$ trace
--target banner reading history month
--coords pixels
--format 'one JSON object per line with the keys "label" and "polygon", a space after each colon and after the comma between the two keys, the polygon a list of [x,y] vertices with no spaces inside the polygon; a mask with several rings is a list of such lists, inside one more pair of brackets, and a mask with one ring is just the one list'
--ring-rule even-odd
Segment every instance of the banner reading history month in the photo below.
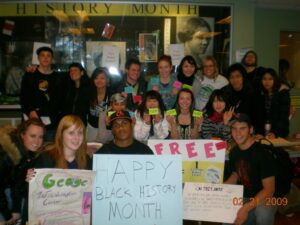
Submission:
{"label": "banner reading history month", "polygon": [[188,182],[184,184],[183,199],[184,219],[190,220],[205,221],[227,223],[233,223],[236,217],[237,212],[241,205],[239,201],[243,198],[243,185],[216,184],[198,183],[188,183]]}
{"label": "banner reading history month", "polygon": [[183,182],[191,182],[214,183],[222,183],[223,181],[225,154],[227,145],[226,142],[219,140],[148,140],[148,146],[153,150],[154,154],[159,155],[182,155],[183,163]]}
{"label": "banner reading history month", "polygon": [[48,225],[52,224],[61,225],[69,224],[76,225],[88,225],[90,224],[92,192],[93,184],[96,173],[94,171],[61,169],[36,169],[36,174],[29,183],[29,224],[32,225],[41,225],[39,224]]}
{"label": "banner reading history month", "polygon": [[177,225],[182,225],[182,161],[180,156],[163,156],[159,157],[154,155],[94,155],[93,162],[93,170],[97,171],[93,195],[93,200],[92,219],[93,225],[142,225],[164,225],[168,224]]}

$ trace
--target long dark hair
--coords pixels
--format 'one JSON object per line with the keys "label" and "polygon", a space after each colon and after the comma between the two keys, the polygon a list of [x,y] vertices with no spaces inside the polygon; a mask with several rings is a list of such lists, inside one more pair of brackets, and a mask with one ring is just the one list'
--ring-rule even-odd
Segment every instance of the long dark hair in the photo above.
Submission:
{"label": "long dark hair", "polygon": [[218,101],[224,101],[225,103],[225,107],[224,111],[226,111],[228,110],[230,106],[228,97],[222,89],[215,89],[211,94],[209,99],[205,107],[205,111],[208,116],[211,117],[214,113],[215,111],[213,107],[213,103],[216,97]]}
{"label": "long dark hair", "polygon": [[[108,81],[108,86],[110,82],[109,76],[110,78],[108,70],[104,67],[97,67],[93,72],[91,76],[92,86],[91,94],[90,99],[90,105],[94,107],[96,106],[98,101],[97,96],[97,89],[95,85],[94,86],[94,81],[97,77],[100,74],[104,74],[106,78]],[[109,98],[108,94],[108,90],[106,90],[105,97],[104,99]]]}
{"label": "long dark hair", "polygon": [[272,77],[274,82],[273,85],[272,90],[272,94],[274,94],[278,92],[280,88],[281,84],[279,77],[274,69],[270,68],[266,68],[263,75],[262,74],[261,80],[261,84],[262,90],[266,95],[267,91],[264,87],[262,83],[263,78],[266,74],[270,74]]}
{"label": "long dark hair", "polygon": [[[69,72],[72,67],[76,67],[77,68],[82,72],[83,72],[83,74],[80,79],[80,87],[88,85],[90,85],[90,80],[85,69],[81,64],[77,62],[74,62],[69,65]],[[69,77],[75,87],[75,83],[71,80],[70,75]]]}
{"label": "long dark hair", "polygon": [[[179,67],[178,65],[177,73],[177,77],[178,81],[183,82],[181,83],[186,83],[187,80],[189,80],[193,81],[194,79],[194,77],[197,72],[197,64],[195,60],[191,55],[188,55],[184,57],[181,61]],[[186,61],[187,62],[195,67],[195,70],[193,75],[189,78],[187,78],[183,72],[183,65]],[[189,82],[188,85],[191,85]]]}
{"label": "long dark hair", "polygon": [[142,119],[146,111],[147,113],[148,111],[148,109],[146,107],[146,103],[148,99],[156,99],[158,101],[159,105],[159,109],[162,117],[164,117],[165,106],[163,102],[162,98],[159,92],[152,90],[151,90],[147,92],[146,93],[143,97],[143,100],[141,104],[138,108],[138,111]]}
{"label": "long dark hair", "polygon": [[184,88],[182,89],[178,92],[176,101],[175,105],[176,115],[176,123],[179,123],[178,118],[181,112],[180,107],[178,101],[179,103],[179,98],[181,94],[181,93],[186,92],[184,93],[189,93],[191,97],[192,102],[191,103],[189,110],[191,119],[191,125],[193,129],[194,125],[193,115],[193,111],[195,108],[195,100],[193,92],[190,89]]}

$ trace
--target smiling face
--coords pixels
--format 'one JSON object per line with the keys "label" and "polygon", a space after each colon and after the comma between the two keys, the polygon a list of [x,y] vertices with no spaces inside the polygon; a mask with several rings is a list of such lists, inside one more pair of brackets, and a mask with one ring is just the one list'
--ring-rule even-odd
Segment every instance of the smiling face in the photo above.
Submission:
{"label": "smiling face", "polygon": [[63,139],[63,145],[64,151],[72,151],[76,152],[81,146],[83,144],[84,138],[84,130],[83,128],[79,128],[74,125],[73,125],[68,128],[64,130],[62,135]]}
{"label": "smiling face", "polygon": [[134,84],[137,82],[140,76],[140,65],[136,64],[131,64],[129,68],[130,69],[126,69],[127,79],[128,82],[129,80],[129,83]]}
{"label": "smiling face", "polygon": [[71,79],[76,82],[76,81],[80,81],[82,74],[83,76],[83,71],[79,70],[81,69],[77,67],[71,67],[69,70],[69,74]]}
{"label": "smiling face", "polygon": [[252,127],[250,128],[247,123],[243,122],[234,122],[231,127],[231,133],[234,140],[239,147],[243,149],[247,148],[252,142],[251,133],[253,132],[253,128]]}
{"label": "smiling face", "polygon": [[196,69],[195,65],[191,64],[187,61],[185,61],[182,66],[182,71],[184,75],[184,76],[189,77],[190,77],[196,73]]}
{"label": "smiling face", "polygon": [[236,70],[234,71],[232,71],[229,76],[229,81],[231,85],[235,91],[240,91],[243,87],[243,77],[240,71]]}
{"label": "smiling face", "polygon": [[52,56],[51,52],[47,51],[41,51],[38,56],[38,60],[41,67],[47,67],[51,65],[53,60],[53,54]]}
{"label": "smiling face", "polygon": [[211,79],[215,77],[216,73],[216,66],[215,66],[213,61],[211,60],[204,60],[203,63],[203,75]]}
{"label": "smiling face", "polygon": [[213,107],[214,111],[218,113],[222,113],[225,109],[226,104],[223,100],[219,100],[216,96],[213,102]]}
{"label": "smiling face", "polygon": [[108,80],[105,74],[103,73],[98,74],[95,78],[94,81],[93,80],[95,86],[97,89],[101,89],[107,87],[108,85]]}
{"label": "smiling face", "polygon": [[24,145],[27,150],[35,152],[36,151],[42,146],[43,142],[44,130],[42,127],[34,125],[30,125],[26,131],[22,134],[21,135],[22,140]]}
{"label": "smiling face", "polygon": [[272,89],[274,85],[274,79],[271,74],[267,73],[263,75],[262,80],[262,84],[265,90],[266,89],[270,94],[272,91]]}
{"label": "smiling face", "polygon": [[153,99],[147,98],[146,103],[146,107],[147,109],[152,108],[158,108],[159,107],[159,103],[157,99]]}
{"label": "smiling face", "polygon": [[172,69],[172,65],[170,65],[170,63],[168,61],[162,60],[160,61],[159,61],[158,65],[158,69],[160,77],[163,78],[169,78],[171,74]]}
{"label": "smiling face", "polygon": [[112,122],[112,132],[116,141],[127,141],[132,139],[133,137],[133,129],[131,121],[130,121],[127,119],[116,119],[116,120]]}
{"label": "smiling face", "polygon": [[190,108],[192,103],[192,98],[190,93],[184,91],[180,93],[178,99],[178,104],[180,108],[181,111],[189,111]]}

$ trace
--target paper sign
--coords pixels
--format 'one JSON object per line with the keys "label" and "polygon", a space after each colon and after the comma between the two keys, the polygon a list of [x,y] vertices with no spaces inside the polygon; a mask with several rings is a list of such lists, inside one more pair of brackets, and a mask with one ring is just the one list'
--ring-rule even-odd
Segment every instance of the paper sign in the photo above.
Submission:
{"label": "paper sign", "polygon": [[184,44],[170,44],[169,47],[169,55],[171,56],[173,65],[180,65],[180,63],[185,54],[184,53]]}
{"label": "paper sign", "polygon": [[134,95],[133,97],[133,101],[134,103],[138,103],[142,102],[142,96],[138,95]]}
{"label": "paper sign", "polygon": [[149,115],[158,115],[159,113],[159,109],[157,108],[149,108]]}
{"label": "paper sign", "polygon": [[108,115],[109,117],[116,112],[114,111],[108,111]]}
{"label": "paper sign", "polygon": [[120,54],[120,49],[118,47],[114,46],[105,46],[104,44],[103,49],[103,55],[101,64],[103,67],[112,68],[118,69],[119,68]]}
{"label": "paper sign", "polygon": [[159,83],[160,82],[158,77],[155,77],[151,79],[152,81],[151,80],[152,85],[158,85]]}
{"label": "paper sign", "polygon": [[36,53],[37,49],[39,49],[41,47],[47,47],[51,48],[51,44],[47,43],[38,42],[34,42],[33,45],[32,63],[34,65],[39,65],[39,62],[38,57]]}
{"label": "paper sign", "polygon": [[221,140],[153,140],[149,139],[147,145],[153,150],[154,154],[159,155],[181,155],[183,160],[183,182],[192,182],[215,183],[222,183],[223,181],[225,154],[226,148],[219,149]]}
{"label": "paper sign", "polygon": [[165,156],[159,157],[152,155],[100,155],[94,154],[93,163],[93,170],[97,171],[93,195],[92,224],[95,225],[155,225],[164,225],[168,224],[177,225],[182,225],[182,180],[181,161],[180,156]]}
{"label": "paper sign", "polygon": [[180,89],[182,87],[182,83],[178,81],[174,81],[173,86],[174,87],[177,89]]}
{"label": "paper sign", "polygon": [[190,220],[205,221],[224,223],[228,223],[232,224],[235,220],[238,209],[242,206],[239,204],[243,198],[243,185],[212,184],[202,183],[190,183],[186,182],[184,186],[183,197],[184,219]]}
{"label": "paper sign", "polygon": [[134,118],[135,117],[135,113],[131,111],[129,111],[129,114],[131,118]]}
{"label": "paper sign", "polygon": [[169,109],[171,110],[167,110],[166,113],[167,115],[172,116],[176,116],[177,114],[176,110],[174,109]]}
{"label": "paper sign", "polygon": [[126,86],[124,89],[125,93],[130,94],[134,93],[133,92],[133,87],[131,86]]}
{"label": "paper sign", "polygon": [[191,85],[183,84],[182,87],[183,89],[187,89],[192,90],[192,86]]}
{"label": "paper sign", "polygon": [[92,192],[93,183],[96,173],[93,171],[69,169],[35,169],[36,174],[29,183],[29,224],[35,225],[40,224],[77,224],[88,225],[90,224]]}
{"label": "paper sign", "polygon": [[202,117],[203,113],[202,111],[194,110],[193,111],[193,115],[191,116],[199,118]]}

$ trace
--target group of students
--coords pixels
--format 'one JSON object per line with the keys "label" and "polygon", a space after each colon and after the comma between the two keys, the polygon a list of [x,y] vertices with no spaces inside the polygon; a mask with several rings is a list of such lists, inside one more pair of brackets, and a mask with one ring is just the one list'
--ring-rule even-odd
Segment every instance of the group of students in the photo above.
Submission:
{"label": "group of students", "polygon": [[[30,168],[48,168],[91,169],[91,158],[87,156],[86,147],[87,142],[107,143],[96,153],[125,154],[151,154],[151,150],[140,142],[146,142],[149,138],[158,139],[220,139],[230,142],[232,137],[231,129],[233,116],[239,113],[248,115],[252,121],[256,138],[268,135],[269,138],[288,136],[290,102],[288,89],[280,83],[276,73],[273,69],[264,69],[256,66],[257,55],[252,51],[248,52],[243,59],[243,64],[233,64],[228,68],[227,78],[219,74],[216,60],[209,56],[204,59],[202,65],[202,75],[198,77],[198,67],[192,56],[185,56],[180,63],[177,73],[172,73],[172,62],[170,56],[164,55],[158,60],[158,75],[153,75],[147,85],[141,74],[141,63],[135,59],[127,60],[124,79],[117,87],[110,87],[110,76],[106,68],[96,68],[90,79],[81,64],[77,63],[70,64],[68,76],[64,76],[52,70],[51,65],[53,57],[53,51],[47,47],[43,47],[37,50],[38,58],[40,63],[39,67],[27,72],[23,77],[21,95],[21,104],[23,112],[30,119],[22,123],[21,129],[5,131],[8,140],[12,143],[14,151],[1,143],[1,158],[6,163],[1,163],[1,180],[0,201],[1,214],[0,221],[6,221],[13,224],[20,217],[21,207],[19,199],[24,199],[22,222],[27,220],[26,209],[28,192],[26,183],[34,173]],[[4,192],[8,186],[11,191],[13,210],[11,215],[7,209],[8,204]],[[43,146],[43,135],[45,141],[52,143],[44,147],[47,151],[39,151]],[[265,126],[266,122],[270,124],[266,133]]]}

